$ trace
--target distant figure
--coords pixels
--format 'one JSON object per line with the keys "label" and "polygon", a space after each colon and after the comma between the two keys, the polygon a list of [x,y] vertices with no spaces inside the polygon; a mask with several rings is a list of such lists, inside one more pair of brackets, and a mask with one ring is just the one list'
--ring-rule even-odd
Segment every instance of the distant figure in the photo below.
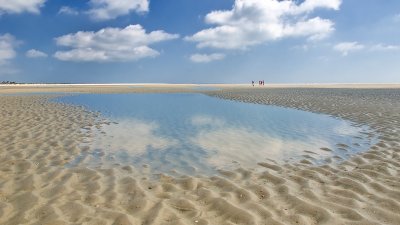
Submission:
{"label": "distant figure", "polygon": [[252,81],[252,85],[254,88],[254,83],[256,82]]}
{"label": "distant figure", "polygon": [[262,80],[262,86],[264,86],[264,80]]}

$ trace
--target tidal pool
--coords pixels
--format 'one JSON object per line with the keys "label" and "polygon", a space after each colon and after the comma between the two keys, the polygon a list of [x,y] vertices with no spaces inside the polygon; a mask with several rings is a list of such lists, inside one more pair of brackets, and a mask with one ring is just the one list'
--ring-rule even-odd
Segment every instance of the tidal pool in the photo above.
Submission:
{"label": "tidal pool", "polygon": [[172,171],[182,174],[204,173],[208,174],[213,173],[218,169],[225,169],[239,166],[256,167],[257,163],[269,160],[280,162],[295,162],[306,158],[314,163],[322,163],[327,159],[344,159],[357,152],[367,150],[374,140],[366,126],[357,126],[348,121],[340,120],[327,115],[317,114],[298,110],[279,107],[229,101],[211,97],[201,94],[82,94],[59,98],[55,101],[84,106],[93,111],[98,111],[111,123],[103,125],[101,129],[92,131],[93,137],[88,144],[90,148],[87,152],[76,157],[68,166],[72,166],[83,163],[92,166],[122,165],[140,169],[144,167],[153,172],[159,172],[168,173]]}

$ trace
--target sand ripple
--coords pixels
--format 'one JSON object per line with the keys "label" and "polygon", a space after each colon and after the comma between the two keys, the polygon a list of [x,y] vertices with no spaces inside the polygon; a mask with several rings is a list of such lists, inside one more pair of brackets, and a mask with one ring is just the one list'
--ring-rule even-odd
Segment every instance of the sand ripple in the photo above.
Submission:
{"label": "sand ripple", "polygon": [[117,165],[109,169],[77,167],[69,168],[64,166],[71,161],[71,156],[80,154],[87,150],[80,144],[90,138],[91,132],[83,128],[102,126],[96,115],[81,108],[47,102],[47,97],[21,96],[0,96],[0,224],[186,224],[368,224],[400,224],[400,124],[400,90],[341,90],[278,89],[274,90],[227,90],[211,93],[216,96],[235,100],[279,105],[328,114],[351,120],[359,124],[367,124],[380,135],[378,143],[365,153],[359,154],[340,164],[328,163],[319,167],[306,162],[282,165],[271,161],[260,163],[257,170],[241,168],[231,171],[221,171],[217,177],[173,177],[161,174],[154,180],[145,175],[136,173],[130,168]]}

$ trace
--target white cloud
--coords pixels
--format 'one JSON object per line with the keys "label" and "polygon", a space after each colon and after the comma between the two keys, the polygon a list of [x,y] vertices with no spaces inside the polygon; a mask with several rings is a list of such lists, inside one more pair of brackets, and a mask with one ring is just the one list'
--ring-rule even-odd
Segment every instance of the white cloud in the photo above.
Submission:
{"label": "white cloud", "polygon": [[341,52],[343,56],[346,56],[351,52],[359,51],[364,49],[365,47],[364,45],[360,44],[357,42],[344,42],[336,44],[333,48],[336,51]]}
{"label": "white cloud", "polygon": [[149,11],[149,0],[90,0],[89,5],[90,3],[91,9],[87,12],[92,19],[97,20],[105,20],[114,19],[120,16],[129,14],[131,12],[144,13]]}
{"label": "white cloud", "polygon": [[366,50],[364,51],[377,52],[385,52],[396,51],[400,51],[400,45],[390,45],[381,43],[372,45],[367,45],[361,44],[357,42],[343,42],[335,45],[333,47],[334,50],[342,53],[343,56],[347,56],[348,54],[352,52]]}
{"label": "white cloud", "polygon": [[44,58],[48,56],[47,54],[41,51],[35,49],[31,49],[27,51],[25,55],[27,56],[25,57],[32,58]]}
{"label": "white cloud", "polygon": [[18,13],[27,12],[36,14],[40,13],[40,7],[42,7],[46,1],[47,0],[0,0],[0,15],[3,13]]}
{"label": "white cloud", "polygon": [[223,54],[218,53],[215,53],[211,54],[194,54],[190,56],[190,60],[197,63],[207,63],[212,61],[221,60],[225,58],[225,55]]}
{"label": "white cloud", "polygon": [[19,41],[13,36],[9,34],[5,34],[1,35],[0,33],[0,76],[3,75],[10,75],[15,74],[21,72],[10,63],[10,59],[11,60],[16,57],[17,53],[16,54],[15,48],[19,43]]}
{"label": "white cloud", "polygon": [[339,10],[339,8],[341,4],[341,0],[305,0],[297,9],[297,13],[310,12],[314,10],[316,8],[327,8],[337,10]]}
{"label": "white cloud", "polygon": [[8,63],[8,61],[14,58],[15,58],[16,54],[15,47],[18,43],[18,42],[15,38],[15,37],[9,34],[3,34],[5,35],[0,35],[0,65]]}
{"label": "white cloud", "polygon": [[71,15],[77,15],[80,13],[77,10],[68,6],[62,6],[59,11],[58,14]]}
{"label": "white cloud", "polygon": [[373,51],[396,51],[400,50],[400,45],[388,45],[380,43],[381,44],[377,44],[370,47],[370,50]]}
{"label": "white cloud", "polygon": [[65,61],[131,61],[140,59],[142,58],[159,56],[159,52],[149,47],[148,45],[159,42],[175,39],[179,37],[178,35],[167,33],[161,30],[153,31],[147,34],[141,25],[130,25],[122,29],[118,28],[105,28],[96,32],[88,31],[80,31],[76,33],[64,35],[55,39],[57,44],[58,45],[72,48],[71,50],[61,51],[57,51],[54,55],[57,59]]}
{"label": "white cloud", "polygon": [[201,48],[206,47],[225,49],[246,49],[247,47],[287,37],[306,37],[312,40],[324,38],[334,31],[334,23],[330,20],[317,17],[310,18],[310,13],[319,8],[338,10],[342,0],[306,0],[302,3],[298,4],[294,1],[262,0],[235,0],[232,10],[213,11],[206,15],[205,19],[206,23],[215,25],[215,27],[202,30],[191,36],[184,38],[188,41],[197,42],[197,47]]}

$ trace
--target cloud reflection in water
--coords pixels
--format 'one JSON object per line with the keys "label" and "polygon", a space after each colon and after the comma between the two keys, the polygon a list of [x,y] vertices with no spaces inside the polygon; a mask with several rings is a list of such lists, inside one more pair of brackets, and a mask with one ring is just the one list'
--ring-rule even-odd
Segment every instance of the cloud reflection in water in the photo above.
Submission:
{"label": "cloud reflection in water", "polygon": [[[197,94],[87,94],[74,96],[63,97],[62,102],[87,106],[90,110],[99,111],[107,118],[118,123],[103,126],[102,131],[96,132],[91,146],[92,150],[77,158],[77,162],[91,163],[93,158],[93,165],[130,165],[134,167],[140,167],[145,163],[155,172],[167,172],[171,170],[178,170],[186,174],[192,171],[202,171],[215,172],[215,168],[231,167],[238,164],[231,162],[236,161],[245,166],[255,166],[257,162],[264,162],[266,158],[278,161],[296,161],[306,154],[310,154],[316,161],[323,162],[324,158],[332,156],[338,156],[345,158],[354,152],[358,152],[366,149],[370,142],[363,133],[367,129],[351,126],[350,122],[336,119],[328,116],[291,109],[269,106],[228,101]],[[331,151],[321,151],[322,147],[333,149]]]}
{"label": "cloud reflection in water", "polygon": [[[192,117],[192,124],[198,127],[198,134],[190,139],[191,143],[202,148],[210,154],[207,160],[211,165],[220,167],[235,161],[245,164],[251,165],[264,160],[268,158],[273,160],[282,161],[291,157],[301,154],[303,150],[318,150],[315,145],[330,147],[329,142],[320,139],[298,140],[289,139],[285,140],[281,138],[272,136],[266,133],[259,132],[243,127],[239,127],[231,126],[221,119],[205,116],[206,115]],[[320,151],[319,157],[327,157],[332,153]]]}
{"label": "cloud reflection in water", "polygon": [[103,127],[104,133],[97,133],[91,146],[96,149],[106,149],[113,152],[124,150],[133,155],[140,155],[145,153],[149,148],[158,150],[162,150],[178,146],[179,142],[171,137],[163,136],[157,134],[159,127],[158,123],[143,121],[132,118],[126,118],[118,120],[118,123],[112,123]]}

